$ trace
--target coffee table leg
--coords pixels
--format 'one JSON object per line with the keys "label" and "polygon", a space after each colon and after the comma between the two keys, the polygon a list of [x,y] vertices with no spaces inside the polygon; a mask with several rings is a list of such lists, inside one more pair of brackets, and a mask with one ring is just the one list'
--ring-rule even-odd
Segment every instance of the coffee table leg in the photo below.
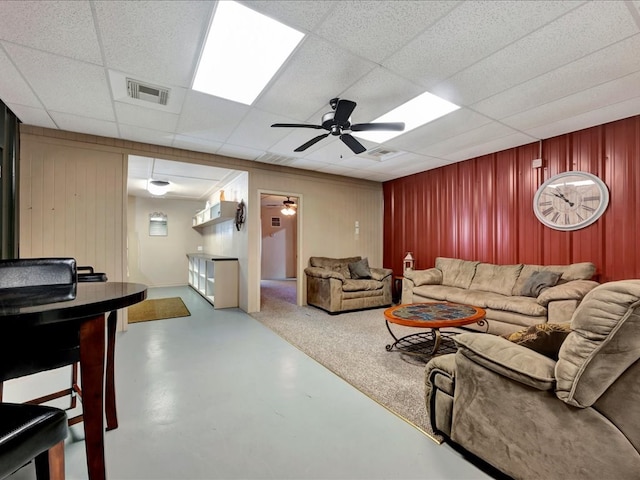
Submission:
{"label": "coffee table leg", "polygon": [[439,348],[442,338],[440,333],[439,328],[433,328],[432,331],[434,335],[434,345],[432,350],[431,355],[435,355],[435,354]]}
{"label": "coffee table leg", "polygon": [[395,336],[390,328],[389,323],[386,319],[385,321],[387,329],[394,340],[394,342],[393,344],[389,344],[385,347],[387,351],[390,351],[398,344],[399,340],[396,336]]}

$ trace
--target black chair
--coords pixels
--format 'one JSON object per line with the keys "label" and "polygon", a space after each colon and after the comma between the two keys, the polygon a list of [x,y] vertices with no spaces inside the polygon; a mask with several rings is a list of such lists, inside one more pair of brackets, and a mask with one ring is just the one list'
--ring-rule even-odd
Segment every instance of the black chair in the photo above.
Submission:
{"label": "black chair", "polygon": [[[70,386],[59,391],[30,400],[24,403],[35,405],[70,396],[69,410],[76,408],[78,398],[82,399],[82,391],[78,380],[79,361],[80,361],[78,325],[82,319],[64,324],[42,325],[25,333],[24,337],[12,340],[10,345],[0,339],[0,402],[3,397],[3,381],[68,366],[72,369]],[[75,259],[69,258],[40,258],[26,259],[0,260],[0,299],[4,292],[13,292],[28,291],[28,287],[48,285],[57,296],[74,295],[77,282],[89,281],[102,282],[107,280],[105,273],[95,273],[92,267],[77,267]],[[108,317],[108,331],[105,400],[106,430],[117,428],[117,419],[115,399],[115,374],[114,369],[116,318],[116,312],[111,312]],[[79,423],[84,419],[81,413],[67,419],[69,426]],[[27,305],[36,300],[27,295],[24,299]]]}
{"label": "black chair", "polygon": [[64,441],[68,432],[67,417],[64,411],[52,407],[36,405],[0,403],[0,479],[6,478],[31,461],[35,461],[36,476],[38,480],[63,480],[65,476],[64,455]]}

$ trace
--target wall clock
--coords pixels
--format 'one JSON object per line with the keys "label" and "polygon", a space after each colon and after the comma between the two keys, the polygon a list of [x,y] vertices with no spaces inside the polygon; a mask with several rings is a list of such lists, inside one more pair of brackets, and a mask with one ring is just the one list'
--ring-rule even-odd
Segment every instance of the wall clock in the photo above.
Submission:
{"label": "wall clock", "polygon": [[544,182],[537,191],[533,200],[533,210],[538,219],[545,225],[553,229],[567,231],[581,229],[595,222],[606,210],[609,200],[609,193],[606,185],[601,179],[590,173],[578,171],[570,171],[553,176]]}

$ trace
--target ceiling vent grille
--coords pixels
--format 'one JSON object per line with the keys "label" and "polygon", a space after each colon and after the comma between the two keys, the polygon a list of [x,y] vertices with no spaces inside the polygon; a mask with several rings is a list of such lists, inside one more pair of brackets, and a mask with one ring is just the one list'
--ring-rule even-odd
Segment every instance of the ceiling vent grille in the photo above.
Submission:
{"label": "ceiling vent grille", "polygon": [[289,166],[295,163],[298,159],[294,157],[290,157],[276,154],[268,152],[255,159],[260,162],[272,164],[285,166]]}
{"label": "ceiling vent grille", "polygon": [[392,150],[385,147],[377,147],[377,148],[367,151],[365,155],[366,155],[373,159],[380,161],[380,162],[385,161],[403,154],[407,152],[401,151]]}
{"label": "ceiling vent grille", "polygon": [[127,86],[127,92],[129,97],[156,104],[167,105],[168,98],[170,89],[147,84],[130,78],[126,78]]}

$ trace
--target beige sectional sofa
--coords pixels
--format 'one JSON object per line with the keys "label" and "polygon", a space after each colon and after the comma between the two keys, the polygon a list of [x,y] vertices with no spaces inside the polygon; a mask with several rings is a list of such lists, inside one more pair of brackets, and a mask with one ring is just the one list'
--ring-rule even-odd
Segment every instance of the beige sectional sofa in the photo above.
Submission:
{"label": "beige sectional sofa", "polygon": [[305,270],[307,282],[307,303],[325,310],[331,314],[363,309],[390,306],[392,302],[392,269],[369,267],[367,258],[356,256],[346,258],[310,257],[309,266]]}
{"label": "beige sectional sofa", "polygon": [[486,310],[486,324],[482,326],[472,325],[468,327],[495,334],[511,333],[529,326],[548,322],[553,323],[569,322],[578,305],[587,293],[599,284],[592,279],[596,268],[591,262],[549,266],[519,264],[513,265],[499,265],[451,258],[437,257],[434,268],[423,270],[412,270],[404,273],[402,297],[402,303],[445,301],[479,306]]}

